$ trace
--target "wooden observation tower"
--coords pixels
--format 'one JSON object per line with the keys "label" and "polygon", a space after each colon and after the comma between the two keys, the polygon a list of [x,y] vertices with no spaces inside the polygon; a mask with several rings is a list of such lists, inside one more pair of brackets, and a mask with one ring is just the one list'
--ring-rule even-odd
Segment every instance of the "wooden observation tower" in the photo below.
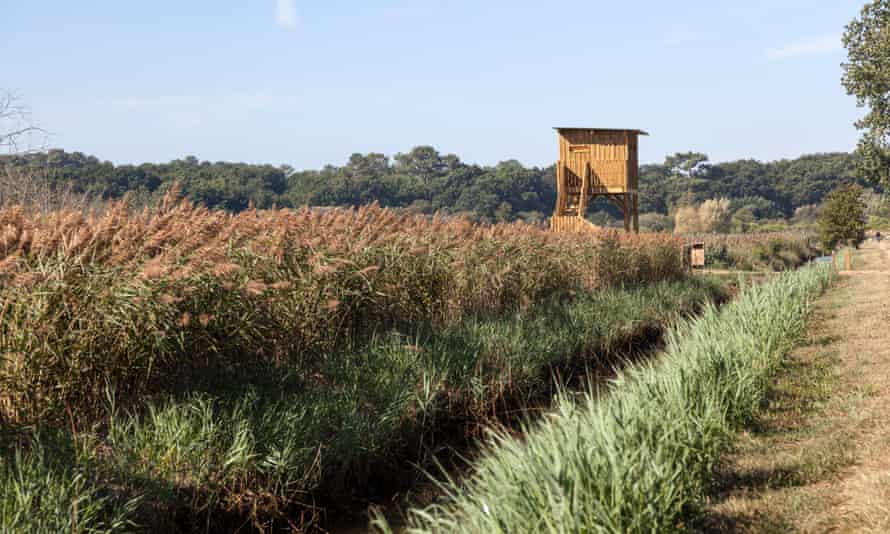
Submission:
{"label": "wooden observation tower", "polygon": [[588,204],[597,197],[605,197],[620,209],[624,216],[625,231],[639,232],[638,215],[638,136],[649,134],[640,130],[585,128],[558,128],[560,156],[556,171],[557,189],[557,204],[551,222],[551,229],[558,232],[579,231],[595,227],[584,218]]}

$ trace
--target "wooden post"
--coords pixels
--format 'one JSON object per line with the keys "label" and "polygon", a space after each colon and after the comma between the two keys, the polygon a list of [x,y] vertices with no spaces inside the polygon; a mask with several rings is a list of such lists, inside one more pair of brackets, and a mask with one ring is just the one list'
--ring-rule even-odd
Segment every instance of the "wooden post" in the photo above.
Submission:
{"label": "wooden post", "polygon": [[626,232],[630,232],[631,219],[629,194],[625,193],[623,196],[624,226]]}
{"label": "wooden post", "polygon": [[587,197],[590,186],[590,176],[591,172],[590,165],[586,163],[584,170],[582,181],[580,194],[578,202],[578,217],[584,218],[587,206]]}
{"label": "wooden post", "polygon": [[639,224],[638,201],[638,193],[633,193],[633,209],[632,213],[633,219],[633,230],[635,233],[639,233]]}
{"label": "wooden post", "polygon": [[849,273],[852,269],[852,247],[849,243],[846,250],[845,265],[845,270]]}

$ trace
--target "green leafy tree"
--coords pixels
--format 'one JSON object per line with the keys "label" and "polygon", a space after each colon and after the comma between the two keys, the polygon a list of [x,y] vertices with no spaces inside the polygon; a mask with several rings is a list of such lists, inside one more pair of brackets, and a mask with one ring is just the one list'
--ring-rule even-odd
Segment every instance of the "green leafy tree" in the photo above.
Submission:
{"label": "green leafy tree", "polygon": [[853,20],[846,28],[842,41],[848,52],[848,61],[842,65],[844,72],[842,82],[848,93],[856,97],[858,105],[868,109],[866,115],[856,123],[856,127],[864,131],[858,144],[857,152],[860,157],[861,172],[872,183],[890,186],[890,0],[874,0],[863,7],[858,18]]}
{"label": "green leafy tree", "polygon": [[866,205],[863,199],[863,188],[855,184],[841,186],[830,193],[826,198],[818,219],[818,230],[821,241],[827,248],[832,249],[838,245],[848,243],[857,246],[864,240],[866,221],[865,217]]}
{"label": "green leafy tree", "polygon": [[[237,212],[252,204],[260,208],[276,205],[283,207],[316,206],[356,206],[373,202],[420,213],[469,214],[479,221],[547,220],[556,204],[555,167],[527,167],[512,159],[490,167],[465,163],[453,155],[443,155],[430,147],[419,147],[391,159],[381,153],[353,154],[343,166],[328,165],[318,170],[295,170],[291,167],[231,162],[207,162],[191,156],[165,163],[118,165],[81,153],[56,150],[0,156],[0,170],[10,169],[19,173],[43,172],[53,187],[96,198],[117,199],[127,194],[136,204],[152,204],[176,182],[187,197],[212,208]],[[663,164],[643,165],[640,170],[640,212],[672,216],[679,207],[717,198],[732,199],[731,213],[741,210],[736,226],[754,228],[764,219],[791,218],[799,206],[816,205],[839,183],[855,182],[857,175],[854,155],[844,153],[807,155],[793,160],[769,162],[750,160],[710,164],[703,153],[685,152],[668,156]],[[590,219],[605,225],[617,224],[621,213],[614,205],[602,198],[589,205]],[[653,226],[665,227],[652,219]]]}

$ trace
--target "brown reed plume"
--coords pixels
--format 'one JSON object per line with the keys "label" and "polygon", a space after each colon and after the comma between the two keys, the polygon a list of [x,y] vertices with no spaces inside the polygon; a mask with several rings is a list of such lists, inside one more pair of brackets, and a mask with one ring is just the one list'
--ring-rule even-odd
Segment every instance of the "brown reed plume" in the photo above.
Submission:
{"label": "brown reed plume", "polygon": [[175,378],[203,365],[235,370],[257,364],[294,366],[309,373],[324,355],[393,327],[448,323],[469,316],[491,316],[569,296],[575,291],[644,283],[682,276],[681,242],[673,236],[656,234],[633,236],[605,231],[598,234],[553,234],[527,224],[476,225],[459,218],[426,217],[391,211],[374,205],[353,209],[248,210],[238,214],[212,211],[183,200],[173,190],[156,208],[132,211],[125,201],[113,204],[99,214],[67,209],[41,214],[16,205],[0,209],[0,290],[4,296],[0,316],[0,413],[8,420],[28,421],[57,416],[72,405],[82,414],[95,413],[110,386],[121,401],[162,390]]}

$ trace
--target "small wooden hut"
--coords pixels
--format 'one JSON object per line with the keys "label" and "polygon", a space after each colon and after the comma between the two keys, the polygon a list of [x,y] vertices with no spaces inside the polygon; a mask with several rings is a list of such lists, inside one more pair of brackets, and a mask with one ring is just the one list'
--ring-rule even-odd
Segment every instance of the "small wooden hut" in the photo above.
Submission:
{"label": "small wooden hut", "polygon": [[577,231],[594,226],[585,219],[586,208],[596,197],[605,197],[623,212],[625,230],[639,232],[638,213],[638,136],[649,134],[641,130],[557,127],[559,142],[559,159],[556,170],[557,190],[557,204],[551,222],[551,229],[555,231]]}
{"label": "small wooden hut", "polygon": [[693,268],[705,268],[705,242],[694,242],[689,245],[689,256],[690,266]]}

